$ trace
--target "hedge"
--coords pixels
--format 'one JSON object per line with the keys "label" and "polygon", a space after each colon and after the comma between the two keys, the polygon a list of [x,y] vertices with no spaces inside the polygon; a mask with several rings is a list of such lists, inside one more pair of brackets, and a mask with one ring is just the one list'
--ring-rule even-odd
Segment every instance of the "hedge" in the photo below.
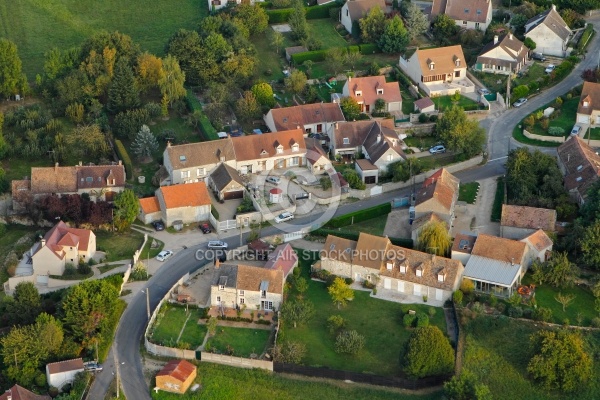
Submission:
{"label": "hedge", "polygon": [[295,65],[302,65],[305,61],[310,60],[314,62],[324,61],[328,50],[317,50],[315,51],[310,51],[293,54],[291,57],[292,60]]}
{"label": "hedge", "polygon": [[340,216],[331,219],[326,225],[326,227],[331,228],[337,228],[360,222],[380,216],[389,214],[391,211],[391,203],[385,203],[380,205],[369,208]]}
{"label": "hedge", "polygon": [[594,28],[592,24],[588,23],[577,45],[577,49],[580,51],[584,50],[592,36],[594,32]]}
{"label": "hedge", "polygon": [[360,50],[359,46],[355,45],[352,45],[347,47],[347,51],[349,54],[358,53],[360,52]]}
{"label": "hedge", "polygon": [[269,20],[269,24],[271,24],[286,23],[293,10],[294,9],[283,9],[267,10],[266,12],[268,16]]}
{"label": "hedge", "polygon": [[[306,19],[321,19],[330,18],[329,11],[331,9],[339,6],[336,1],[328,4],[305,7],[306,13]],[[291,8],[282,9],[268,10],[266,12],[269,18],[269,24],[286,23],[294,10]]]}
{"label": "hedge", "polygon": [[219,139],[216,129],[213,127],[208,118],[202,111],[202,105],[190,89],[187,90],[186,99],[187,105],[190,111],[193,112],[199,110],[201,114],[200,123],[200,129],[203,135],[206,140],[215,140]]}
{"label": "hedge", "polygon": [[368,44],[363,44],[359,45],[360,51],[361,54],[366,55],[376,53],[380,53],[381,51],[377,45],[372,43],[366,43]]}
{"label": "hedge", "polygon": [[122,161],[125,169],[127,178],[131,180],[133,177],[133,173],[132,162],[128,153],[126,149],[121,141],[117,139],[115,142],[116,149],[118,156]]}

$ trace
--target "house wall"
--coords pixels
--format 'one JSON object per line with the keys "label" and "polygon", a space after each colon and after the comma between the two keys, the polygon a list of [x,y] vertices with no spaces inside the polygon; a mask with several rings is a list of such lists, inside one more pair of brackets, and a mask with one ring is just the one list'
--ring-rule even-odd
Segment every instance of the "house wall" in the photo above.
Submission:
{"label": "house wall", "polygon": [[341,277],[349,277],[353,279],[358,282],[361,282],[366,279],[370,276],[379,273],[372,269],[361,266],[327,258],[321,258],[321,268]]}
{"label": "house wall", "polygon": [[[89,195],[91,200],[95,202],[96,201],[100,200],[104,201],[106,199],[105,194],[109,192],[113,192],[116,194],[120,193],[125,190],[124,186],[109,186],[99,189],[79,189],[77,194],[81,195],[85,193]],[[103,192],[101,196],[96,196],[99,192]]]}
{"label": "house wall", "polygon": [[501,237],[506,238],[517,240],[520,240],[528,236],[537,231],[537,229],[520,228],[516,227],[506,226],[501,226]]}
{"label": "house wall", "polygon": [[455,251],[452,251],[451,254],[451,259],[455,260],[459,260],[464,265],[466,265],[472,254]]}
{"label": "house wall", "polygon": [[410,295],[419,296],[426,296],[432,300],[436,300],[445,301],[451,298],[453,291],[442,290],[442,299],[436,299],[436,288],[411,282],[396,278],[384,276],[381,276],[377,285],[379,288],[384,289],[385,279],[390,279],[391,283],[391,289],[387,289]]}
{"label": "house wall", "polygon": [[[237,170],[242,174],[244,174],[242,167],[248,168],[246,173],[250,172],[254,173],[276,169],[279,169],[279,160],[284,160],[283,166],[282,168],[298,167],[306,165],[306,153],[300,149],[297,153],[276,154],[274,157],[242,161],[237,162]],[[294,157],[298,157],[298,164],[293,166],[292,161]],[[262,164],[264,162],[264,167]]]}
{"label": "house wall", "polygon": [[[425,83],[421,81],[423,76],[416,52],[407,60],[400,57],[399,64],[400,69],[414,81],[428,96],[437,95],[446,95],[455,93],[458,90],[465,93],[474,91],[474,86],[465,87],[458,85],[453,85],[449,88],[445,88],[442,90],[432,90],[431,86],[438,85],[449,80],[434,81]],[[466,67],[457,67],[452,72],[452,81],[461,80],[466,78]],[[454,77],[455,71],[459,71],[459,77]],[[461,60],[461,65],[465,64],[466,60]]]}
{"label": "house wall", "polygon": [[340,14],[340,21],[343,26],[344,26],[348,33],[352,33],[352,22],[351,18],[349,14],[349,11],[347,3],[342,7]]}
{"label": "house wall", "polygon": [[324,157],[320,157],[313,165],[309,162],[306,163],[308,169],[314,174],[321,174],[326,173],[327,169],[331,168],[331,163],[328,159]]}
{"label": "house wall", "polygon": [[415,206],[415,219],[429,212],[433,212],[437,213],[439,217],[443,218],[448,223],[452,214],[450,210],[447,209],[442,205],[435,199],[430,199],[420,204]]}
{"label": "house wall", "polygon": [[356,162],[355,165],[355,170],[361,178],[364,184],[366,178],[369,177],[375,177],[375,183],[379,182],[378,181],[379,174],[379,170],[369,170],[363,171]]}
{"label": "house wall", "polygon": [[64,384],[68,383],[73,382],[75,375],[80,372],[84,372],[84,369],[81,369],[59,373],[50,374],[47,367],[46,371],[47,381],[49,386],[53,386],[59,388],[61,388]]}
{"label": "house wall", "polygon": [[585,114],[577,113],[577,117],[576,121],[579,123],[586,124],[591,124],[600,125],[600,110],[593,110],[591,115]]}
{"label": "house wall", "polygon": [[154,221],[162,219],[162,213],[163,212],[159,211],[153,213],[145,214],[140,207],[140,211],[137,218],[145,224],[149,224]]}
{"label": "house wall", "polygon": [[282,295],[280,294],[267,291],[266,297],[262,298],[259,291],[251,291],[245,290],[245,295],[243,296],[245,299],[245,303],[248,309],[251,310],[256,309],[257,304],[262,310],[261,303],[261,301],[271,301],[273,304],[273,310],[279,310],[281,306],[282,302]]}
{"label": "house wall", "polygon": [[62,275],[64,271],[66,261],[64,260],[67,258],[59,259],[51,249],[45,246],[32,256],[33,264],[33,268],[34,274],[39,275]]}
{"label": "house wall", "polygon": [[170,209],[166,209],[166,217],[164,220],[166,227],[172,226],[173,222],[177,220],[181,220],[184,224],[208,220],[208,216],[210,213],[210,205],[202,205],[204,206],[192,207],[182,207]]}
{"label": "house wall", "polygon": [[79,251],[79,257],[81,257],[86,261],[93,257],[95,255],[96,251],[96,235],[92,232],[91,231],[88,244],[87,249],[86,251]]}
{"label": "house wall", "polygon": [[456,25],[464,29],[476,30],[477,29],[483,32],[485,32],[487,28],[491,22],[491,17],[492,13],[491,6],[491,2],[490,4],[490,8],[488,11],[488,17],[486,21],[485,22],[477,23],[473,21],[455,20]]}
{"label": "house wall", "polygon": [[540,52],[546,55],[561,57],[566,56],[566,41],[564,41],[549,28],[545,24],[541,24],[526,34],[525,36],[531,38],[536,44],[536,52]]}
{"label": "house wall", "polygon": [[[214,162],[216,163],[211,163],[173,170],[170,174],[171,180],[171,184],[189,183],[205,181],[206,179],[221,162]],[[236,164],[235,160],[230,160],[225,162],[226,164],[236,168]]]}
{"label": "house wall", "polygon": [[421,71],[419,63],[416,52],[407,60],[400,56],[399,63],[400,68],[412,81],[416,83],[420,86],[422,85],[421,78]]}
{"label": "house wall", "polygon": [[169,375],[156,376],[156,386],[162,390],[170,392],[182,394],[186,392],[189,387],[196,377],[198,372],[195,369],[188,377],[185,381],[181,381]]}
{"label": "house wall", "polygon": [[[235,288],[229,288],[227,287],[223,290],[219,290],[219,286],[211,286],[211,306],[219,306],[223,305],[225,307],[231,308],[235,308],[237,304],[237,292]],[[217,301],[217,297],[220,297],[220,301],[221,302]]]}
{"label": "house wall", "polygon": [[[401,101],[399,102],[392,102],[386,103],[386,111],[389,112],[401,111],[402,109],[402,103]],[[373,110],[375,106],[374,103],[371,108]]]}
{"label": "house wall", "polygon": [[387,172],[389,164],[404,160],[397,152],[390,148],[379,158],[379,159],[372,163],[378,167],[379,171],[383,173]]}

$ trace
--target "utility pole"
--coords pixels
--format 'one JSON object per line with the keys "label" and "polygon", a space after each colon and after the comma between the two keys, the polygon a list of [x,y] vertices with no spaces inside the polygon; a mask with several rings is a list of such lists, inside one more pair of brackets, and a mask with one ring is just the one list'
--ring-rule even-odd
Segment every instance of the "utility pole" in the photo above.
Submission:
{"label": "utility pole", "polygon": [[113,351],[113,361],[115,366],[116,386],[116,394],[117,400],[120,396],[120,378],[119,365],[117,355],[117,345],[116,336],[115,339],[112,351]]}

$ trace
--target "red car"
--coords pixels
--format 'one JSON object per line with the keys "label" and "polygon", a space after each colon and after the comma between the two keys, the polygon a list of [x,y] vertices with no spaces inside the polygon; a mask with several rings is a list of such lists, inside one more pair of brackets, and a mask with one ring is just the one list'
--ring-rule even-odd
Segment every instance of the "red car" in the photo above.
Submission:
{"label": "red car", "polygon": [[200,225],[199,228],[203,233],[203,234],[207,234],[212,232],[212,231],[209,224],[208,223],[204,223]]}

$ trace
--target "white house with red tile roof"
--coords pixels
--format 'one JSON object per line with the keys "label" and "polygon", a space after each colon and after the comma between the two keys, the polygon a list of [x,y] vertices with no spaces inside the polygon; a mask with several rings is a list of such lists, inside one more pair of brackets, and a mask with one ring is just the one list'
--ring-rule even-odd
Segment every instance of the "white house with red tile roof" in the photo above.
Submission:
{"label": "white house with red tile roof", "polygon": [[156,190],[154,197],[140,199],[140,210],[138,215],[138,219],[145,223],[149,223],[155,220],[161,219],[167,227],[173,225],[174,221],[181,221],[185,224],[203,221],[208,221],[211,210],[211,199],[205,182],[197,182],[195,183],[163,186]]}
{"label": "white house with red tile roof", "polygon": [[47,382],[49,386],[52,386],[60,389],[63,386],[68,383],[72,383],[76,374],[84,371],[84,366],[83,361],[80,357],[76,359],[66,360],[48,364],[46,366],[46,372]]}
{"label": "white house with red tile roof", "polygon": [[417,190],[416,196],[415,213],[415,219],[431,212],[435,213],[450,226],[454,217],[454,211],[459,192],[459,179],[448,172],[445,168],[441,168],[424,181],[421,188]]}
{"label": "white house with red tile roof", "polygon": [[312,103],[303,105],[281,108],[273,108],[263,117],[266,125],[271,132],[286,131],[297,129],[302,129],[306,134],[313,133],[327,133],[335,122],[346,121],[338,103]]}
{"label": "white house with red tile roof", "polygon": [[9,389],[0,395],[0,400],[51,400],[52,398],[47,395],[39,395],[32,392],[16,384]]}
{"label": "white house with red tile roof", "polygon": [[357,101],[361,108],[361,112],[372,113],[375,109],[377,100],[382,100],[386,103],[382,111],[391,113],[396,112],[401,112],[402,108],[402,99],[400,89],[398,82],[386,82],[385,76],[373,76],[354,78],[349,77],[344,86],[342,92],[345,97],[350,97]]}
{"label": "white house with red tile roof", "polygon": [[282,270],[285,280],[291,272],[298,266],[298,256],[289,243],[278,245],[274,251],[269,254],[267,263],[265,264],[265,268],[270,269]]}
{"label": "white house with red tile roof", "polygon": [[70,228],[61,220],[31,249],[30,254],[32,261],[34,275],[41,277],[51,275],[62,275],[67,263],[77,265],[80,259],[86,261],[93,257],[96,251],[96,235],[90,230],[84,229]]}
{"label": "white house with red tile roof", "polygon": [[455,21],[456,25],[464,29],[476,29],[485,32],[492,20],[492,0],[434,0],[432,5],[431,18],[435,18],[438,14],[445,14]]}

